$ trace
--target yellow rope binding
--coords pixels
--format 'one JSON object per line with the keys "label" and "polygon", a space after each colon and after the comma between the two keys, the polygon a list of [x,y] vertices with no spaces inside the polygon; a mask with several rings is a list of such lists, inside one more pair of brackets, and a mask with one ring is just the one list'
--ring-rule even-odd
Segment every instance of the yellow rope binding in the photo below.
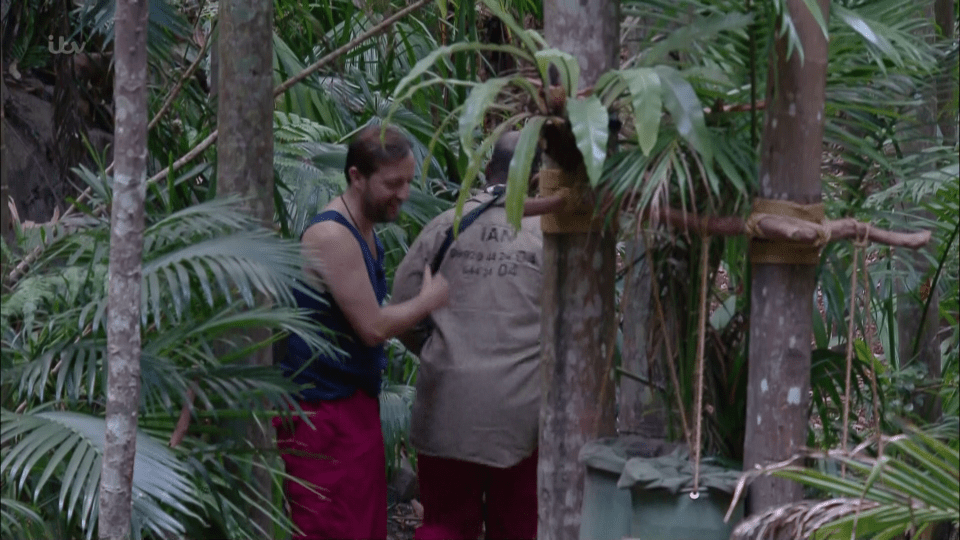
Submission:
{"label": "yellow rope binding", "polygon": [[585,196],[589,187],[585,169],[582,165],[576,173],[571,173],[558,169],[549,168],[540,170],[539,187],[541,197],[557,195],[563,198],[565,204],[563,209],[555,213],[541,215],[540,221],[542,231],[546,233],[559,234],[584,233],[603,230],[603,216],[594,216],[594,207]]}
{"label": "yellow rope binding", "polygon": [[[745,232],[751,237],[750,256],[751,263],[814,265],[818,264],[820,259],[820,249],[830,241],[830,234],[825,225],[826,218],[822,203],[804,205],[787,200],[767,199],[754,199],[752,211],[746,220],[744,226]],[[758,222],[768,217],[788,218],[804,222],[805,226],[812,227],[817,231],[818,239],[813,245],[782,240],[778,241],[766,240]]]}

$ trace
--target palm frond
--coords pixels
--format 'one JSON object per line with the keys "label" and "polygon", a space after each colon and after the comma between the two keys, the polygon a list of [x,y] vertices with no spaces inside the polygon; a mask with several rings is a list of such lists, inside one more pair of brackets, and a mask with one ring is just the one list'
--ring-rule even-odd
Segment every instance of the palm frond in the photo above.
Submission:
{"label": "palm frond", "polygon": [[[34,482],[32,498],[37,499],[41,491],[58,490],[57,505],[61,512],[65,512],[68,520],[77,519],[88,538],[92,536],[97,522],[99,482],[106,426],[102,418],[70,412],[42,412],[15,414],[3,409],[0,443],[9,448],[0,466],[0,473],[16,484],[17,491],[24,490],[28,476]],[[132,524],[135,538],[141,538],[147,532],[159,535],[184,533],[181,517],[199,518],[197,511],[200,505],[194,493],[194,487],[187,471],[170,450],[143,433],[137,433],[137,452],[134,463]],[[42,467],[39,477],[30,474],[36,467]]]}
{"label": "palm frond", "polygon": [[396,444],[400,441],[400,437],[409,430],[410,411],[416,392],[414,386],[395,384],[385,385],[380,395],[381,423],[387,445]]}
{"label": "palm frond", "polygon": [[0,498],[0,530],[5,538],[32,539],[38,540],[56,537],[51,532],[41,516],[34,508],[15,499],[4,496]]}
{"label": "palm frond", "polygon": [[909,531],[918,534],[935,523],[960,521],[960,454],[955,447],[956,432],[950,436],[954,446],[915,429],[910,429],[908,434],[883,438],[883,454],[875,455],[871,440],[851,451],[843,450],[810,453],[808,457],[839,462],[847,467],[848,475],[843,477],[789,464],[780,464],[763,469],[759,474],[769,474],[793,480],[826,492],[835,497],[823,502],[803,501],[768,510],[742,523],[734,532],[734,539],[760,538],[776,530],[786,531],[794,537],[839,540],[853,537],[862,538],[888,539]]}
{"label": "palm frond", "polygon": [[[203,538],[227,538],[241,540],[259,540],[272,534],[250,526],[249,519],[250,508],[254,508],[268,516],[280,530],[287,534],[294,528],[289,516],[273,496],[281,491],[280,481],[299,481],[286,475],[275,449],[252,448],[244,444],[218,443],[206,442],[204,438],[213,439],[224,430],[206,421],[209,417],[204,417],[203,422],[197,429],[202,437],[187,437],[179,448],[185,457],[184,463],[197,483],[197,495],[204,507]],[[266,468],[274,482],[273,493],[252,493],[246,482],[254,468]],[[258,455],[265,455],[266,459],[257,459]]]}
{"label": "palm frond", "polygon": [[279,142],[335,142],[339,137],[336,131],[319,123],[292,113],[287,114],[279,111],[274,113],[274,137]]}
{"label": "palm frond", "polygon": [[[148,4],[149,12],[148,39],[148,49],[154,58],[172,59],[172,54],[178,39],[183,39],[191,35],[192,29],[178,9],[166,0],[150,0]],[[83,0],[76,10],[80,20],[89,30],[90,34],[99,34],[102,38],[105,45],[112,43],[114,34],[114,21],[116,9],[116,0]]]}
{"label": "palm frond", "polygon": [[[162,325],[162,311],[172,299],[174,310],[170,315],[176,319],[182,317],[193,296],[191,281],[195,280],[200,286],[208,305],[212,305],[215,297],[214,286],[218,289],[217,297],[221,296],[229,302],[237,295],[250,306],[255,306],[254,294],[262,294],[285,305],[293,304],[292,289],[301,275],[299,246],[291,242],[282,240],[267,231],[237,232],[228,236],[198,242],[144,261],[143,271],[144,285],[144,323],[149,310],[153,315],[152,324]],[[162,299],[162,305],[154,302],[158,299]]]}
{"label": "palm frond", "polygon": [[386,456],[388,467],[388,478],[394,469],[399,468],[406,446],[411,414],[411,409],[415,394],[415,387],[401,384],[389,384],[384,386],[379,397],[380,405],[381,426],[383,432]]}
{"label": "palm frond", "polygon": [[904,4],[895,0],[881,0],[869,2],[860,2],[855,6],[832,5],[831,13],[842,25],[832,25],[831,34],[833,39],[842,42],[855,35],[861,38],[866,46],[866,51],[881,71],[885,71],[887,62],[899,68],[928,68],[934,64],[936,55],[931,44],[925,42],[918,31],[930,24],[919,5],[905,8]]}
{"label": "palm frond", "polygon": [[[187,208],[157,221],[146,230],[143,274],[144,396],[154,400],[149,403],[169,409],[188,388],[181,366],[205,366],[218,357],[207,345],[226,336],[230,328],[268,328],[284,334],[292,332],[302,335],[315,350],[328,353],[334,349],[308,317],[293,306],[292,291],[301,277],[299,245],[261,229],[250,229],[254,222],[236,209],[235,201],[216,200]],[[16,382],[16,395],[22,400],[69,399],[72,403],[85,397],[88,401],[97,393],[103,361],[106,263],[106,253],[97,241],[82,242],[88,232],[77,232],[64,242],[60,255],[90,262],[85,266],[72,266],[55,271],[40,269],[5,299],[4,320],[9,331],[4,333],[4,376]],[[271,299],[275,306],[253,308],[258,297]],[[235,344],[237,351],[266,345],[270,342]],[[88,233],[96,237],[99,233],[95,228]],[[152,381],[163,383],[158,387],[151,386]]]}
{"label": "palm frond", "polygon": [[[281,112],[296,115],[302,118],[314,121],[341,134],[356,126],[348,108],[343,104],[350,101],[349,95],[344,94],[349,87],[343,85],[335,84],[319,75],[314,77],[309,77],[286,92],[278,103],[276,109]],[[285,79],[305,70],[307,63],[296,54],[280,35],[274,33],[273,43],[275,84],[280,84]]]}

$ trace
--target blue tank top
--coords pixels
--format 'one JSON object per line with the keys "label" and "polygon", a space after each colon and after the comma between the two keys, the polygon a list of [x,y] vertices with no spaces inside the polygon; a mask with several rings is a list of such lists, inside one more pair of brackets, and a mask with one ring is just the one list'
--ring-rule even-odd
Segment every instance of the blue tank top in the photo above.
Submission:
{"label": "blue tank top", "polygon": [[[372,347],[365,346],[328,290],[322,293],[301,282],[302,289],[294,289],[293,293],[299,307],[309,309],[313,320],[319,327],[318,334],[332,342],[342,350],[343,354],[331,356],[322,355],[310,362],[311,357],[315,354],[303,339],[296,335],[291,335],[288,340],[286,359],[280,364],[283,371],[288,376],[303,368],[293,379],[297,383],[311,385],[299,395],[305,401],[335,400],[351,396],[359,389],[374,397],[380,393],[383,370],[386,366],[386,356],[383,343]],[[378,237],[374,234],[377,252],[376,260],[372,254],[367,243],[357,229],[338,212],[330,210],[317,214],[307,226],[322,222],[332,220],[349,229],[360,245],[368,275],[378,303],[382,305],[387,293],[386,277],[383,266],[384,248]],[[304,293],[303,289],[307,289],[324,300],[326,305]],[[330,331],[333,335],[325,333],[323,329]]]}

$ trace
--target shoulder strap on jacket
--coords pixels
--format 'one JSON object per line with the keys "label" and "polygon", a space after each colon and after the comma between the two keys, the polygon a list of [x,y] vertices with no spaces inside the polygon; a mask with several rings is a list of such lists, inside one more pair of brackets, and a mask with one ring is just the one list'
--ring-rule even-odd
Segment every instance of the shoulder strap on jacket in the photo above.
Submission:
{"label": "shoulder strap on jacket", "polygon": [[[505,189],[501,184],[493,188],[494,197],[478,206],[461,219],[457,232],[458,236],[467,227],[471,224],[484,212],[496,203],[504,193]],[[436,274],[446,253],[454,240],[454,236],[453,225],[447,231],[446,236],[430,265],[432,275]]]}

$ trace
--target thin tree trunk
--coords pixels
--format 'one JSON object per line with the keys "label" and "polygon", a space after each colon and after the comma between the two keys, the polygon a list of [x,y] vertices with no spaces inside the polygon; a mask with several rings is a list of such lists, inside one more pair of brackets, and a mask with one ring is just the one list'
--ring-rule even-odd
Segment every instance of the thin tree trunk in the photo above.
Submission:
{"label": "thin tree trunk", "polygon": [[[616,328],[614,300],[615,264],[614,236],[609,232],[571,234],[544,233],[544,258],[541,369],[543,376],[538,476],[539,508],[538,537],[542,539],[578,539],[583,497],[584,469],[578,461],[579,450],[587,441],[615,433],[614,390],[608,370]],[[545,35],[551,45],[572,54],[581,65],[580,87],[591,86],[601,73],[617,66],[619,1],[611,0],[578,3],[549,0],[545,3]],[[545,158],[546,168],[557,168],[548,154]]]}
{"label": "thin tree trunk", "polygon": [[[268,227],[274,220],[273,181],[273,103],[272,28],[273,6],[271,0],[223,0],[220,5],[217,57],[219,64],[217,88],[218,96],[218,131],[221,135],[218,146],[217,179],[219,194],[242,196],[248,212]],[[237,439],[246,438],[259,455],[254,461],[249,487],[251,494],[272,500],[272,486],[269,474],[264,468],[263,452],[273,448],[273,433],[268,424],[249,421],[238,427]],[[272,537],[273,527],[269,513],[252,504],[249,510],[252,523],[266,537]],[[271,347],[261,347],[247,358],[248,365],[268,366],[272,364]],[[244,335],[257,343],[270,337],[266,329],[244,330]]]}
{"label": "thin tree trunk", "polygon": [[[219,85],[220,62],[219,47],[220,38],[218,29],[216,32],[218,33],[209,35],[207,39],[215,39],[211,45],[209,51],[210,81],[210,85],[209,96],[216,108]],[[219,19],[222,20],[222,15]]]}
{"label": "thin tree trunk", "polygon": [[[957,144],[958,130],[957,104],[958,88],[951,75],[957,66],[953,64],[946,63],[942,66],[943,71],[938,78],[937,88],[938,92],[937,105],[937,114],[938,122],[945,146],[953,146]],[[954,0],[935,0],[935,20],[940,31],[939,39],[944,42],[953,42],[956,38],[955,32],[956,16]],[[938,528],[933,534],[933,539],[948,538],[950,531],[956,533],[957,526],[950,524]]]}
{"label": "thin tree trunk", "polygon": [[[936,259],[936,245],[932,243],[919,250],[900,251],[901,276],[919,276],[916,282],[898,282],[897,313],[898,340],[897,345],[901,366],[915,361],[927,367],[927,378],[932,382],[939,382],[941,375],[941,362],[939,330],[939,295],[937,289],[931,287],[934,268],[929,260]],[[914,108],[900,127],[904,135],[903,152],[912,155],[918,155],[937,143],[938,77],[931,81],[931,85],[922,88],[923,104]],[[941,405],[938,395],[918,392],[912,399],[920,416],[930,422],[936,422],[941,414]],[[937,40],[935,25],[935,0],[926,0],[923,10],[930,23],[917,30],[917,35],[931,44]],[[932,213],[922,208],[912,207],[905,210],[929,219],[933,218]]]}
{"label": "thin tree trunk", "polygon": [[[940,130],[943,136],[943,145],[950,146],[957,144],[957,135],[958,129],[956,108],[958,88],[952,76],[952,72],[956,69],[956,65],[945,61],[938,79],[937,117]],[[934,12],[935,21],[939,30],[939,39],[944,42],[953,42],[955,38],[956,15],[955,10],[955,0],[935,0]]]}
{"label": "thin tree trunk", "polygon": [[[6,242],[12,244],[14,240],[12,221],[12,216],[8,206],[9,189],[7,176],[5,174],[0,177],[0,237]],[[6,156],[6,107],[8,91],[3,77],[0,77],[0,155]],[[11,0],[0,0],[0,16],[6,23],[11,4]],[[0,275],[7,276],[6,259],[0,255]],[[0,60],[6,66],[6,52],[7,46],[5,42],[0,48]],[[5,25],[0,25],[0,36],[7,37],[3,35]]]}
{"label": "thin tree trunk", "polygon": [[218,130],[219,134],[217,170],[220,193],[243,196],[249,212],[267,227],[274,221],[273,176],[273,112],[272,27],[273,5],[271,0],[225,0],[220,3],[219,30]]}
{"label": "thin tree trunk", "polygon": [[652,438],[664,438],[666,434],[666,411],[663,396],[655,389],[665,382],[660,373],[654,371],[648,356],[647,346],[649,338],[647,330],[650,326],[651,312],[651,271],[649,262],[646,258],[647,250],[643,238],[626,241],[624,288],[621,300],[623,312],[622,330],[623,334],[622,369],[646,379],[646,383],[621,374],[617,423],[619,434],[635,434]]}
{"label": "thin tree trunk", "polygon": [[[5,173],[0,179],[0,237],[11,246],[15,239],[13,230],[12,217],[8,204],[9,196],[9,188],[7,175]],[[6,143],[6,120],[5,116],[7,95],[8,92],[7,87],[1,76],[0,79],[0,154],[5,156],[7,151]],[[0,256],[0,275],[7,276],[6,258]],[[6,4],[4,7],[4,17],[9,8]]]}
{"label": "thin tree trunk", "polygon": [[[776,264],[754,264],[752,273],[747,420],[743,468],[750,471],[755,465],[785,459],[798,451],[805,442],[808,422],[813,296],[815,281],[815,265]],[[761,146],[760,198],[788,200],[802,204],[820,203],[821,197],[820,166],[823,134],[827,44],[823,33],[803,0],[788,0],[787,5],[803,46],[803,62],[796,51],[788,58],[787,36],[779,37],[771,54],[766,118]],[[753,513],[768,507],[802,499],[801,485],[785,480],[767,477],[756,479],[751,488],[747,511]],[[829,13],[829,0],[816,0],[826,19]]]}
{"label": "thin tree trunk", "polygon": [[99,516],[99,537],[103,540],[119,540],[129,538],[131,533],[132,485],[136,447],[137,417],[140,398],[140,311],[146,165],[146,140],[148,116],[147,97],[147,25],[148,13],[146,0],[117,0],[115,20],[115,145],[109,269],[107,335],[107,389],[105,446],[101,474]]}

